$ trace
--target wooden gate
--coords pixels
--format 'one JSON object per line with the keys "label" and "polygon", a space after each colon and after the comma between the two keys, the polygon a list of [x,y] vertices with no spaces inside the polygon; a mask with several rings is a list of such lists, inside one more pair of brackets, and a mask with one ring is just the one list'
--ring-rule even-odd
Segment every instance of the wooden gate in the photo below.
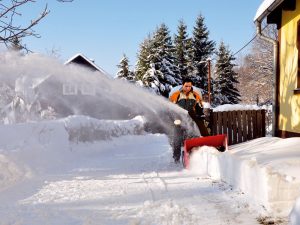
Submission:
{"label": "wooden gate", "polygon": [[232,111],[216,112],[210,111],[210,126],[212,135],[223,134],[227,134],[228,138],[228,143],[229,145],[243,142],[257,138],[265,136],[266,132],[265,126],[266,122],[265,117],[266,113],[265,110],[245,110],[241,111]]}

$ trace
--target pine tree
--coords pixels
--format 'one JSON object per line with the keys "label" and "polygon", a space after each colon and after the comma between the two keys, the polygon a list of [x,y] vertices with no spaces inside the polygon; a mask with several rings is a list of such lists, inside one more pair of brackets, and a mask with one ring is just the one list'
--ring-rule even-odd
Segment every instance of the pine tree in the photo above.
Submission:
{"label": "pine tree", "polygon": [[193,49],[191,62],[192,62],[193,67],[192,78],[194,82],[195,86],[196,86],[203,89],[204,93],[207,93],[207,81],[208,83],[207,74],[208,69],[206,61],[212,55],[215,48],[215,42],[211,40],[209,40],[209,32],[205,24],[204,23],[204,17],[201,15],[199,15],[196,20],[196,24],[193,31],[192,48]]}
{"label": "pine tree", "polygon": [[163,80],[163,76],[164,77],[161,71],[157,70],[154,63],[151,63],[149,68],[144,75],[142,79],[142,82],[144,86],[150,89],[150,91],[152,91],[157,94],[160,94],[164,92],[165,90],[165,86],[161,84],[161,80]]}
{"label": "pine tree", "polygon": [[237,73],[232,68],[236,65],[231,62],[235,60],[228,47],[221,41],[217,54],[217,58],[216,69],[215,75],[216,75],[214,91],[214,105],[232,104],[236,104],[240,102],[240,95],[238,90],[235,85],[238,84]]}
{"label": "pine tree", "polygon": [[129,60],[128,58],[124,53],[123,57],[120,62],[117,66],[119,69],[119,71],[117,73],[116,78],[120,79],[124,79],[133,82],[135,79],[134,75],[132,71],[130,71],[129,66]]}
{"label": "pine tree", "polygon": [[156,32],[154,33],[152,41],[150,43],[151,48],[149,57],[150,67],[144,75],[142,79],[145,86],[154,89],[160,95],[167,97],[172,87],[176,86],[181,84],[181,77],[178,69],[174,62],[175,61],[174,56],[174,47],[170,36],[168,27],[164,24],[157,28]]}
{"label": "pine tree", "polygon": [[182,79],[188,77],[189,67],[190,66],[189,61],[189,57],[191,54],[191,40],[188,36],[187,31],[187,27],[183,20],[180,20],[179,23],[177,30],[177,36],[176,34],[174,38],[175,52],[175,63],[179,70],[180,76],[181,74]]}
{"label": "pine tree", "polygon": [[138,81],[142,80],[143,76],[144,76],[148,69],[150,69],[150,62],[149,57],[150,59],[151,50],[152,38],[150,34],[149,34],[147,38],[140,44],[140,49],[137,58],[137,62],[135,68],[135,76],[137,81]]}

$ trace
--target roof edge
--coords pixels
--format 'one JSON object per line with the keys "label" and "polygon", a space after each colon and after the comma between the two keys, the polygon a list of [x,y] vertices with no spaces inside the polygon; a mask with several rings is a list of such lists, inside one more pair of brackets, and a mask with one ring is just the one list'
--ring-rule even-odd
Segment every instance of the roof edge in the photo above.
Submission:
{"label": "roof edge", "polygon": [[254,22],[260,22],[267,16],[277,8],[284,0],[264,0],[260,6],[259,7],[254,18]]}
{"label": "roof edge", "polygon": [[78,53],[76,54],[64,63],[64,65],[66,65],[73,61],[76,58],[80,56],[90,63],[92,65],[100,72],[106,75],[108,75],[108,73],[100,67],[98,66],[92,61],[84,55],[82,53]]}

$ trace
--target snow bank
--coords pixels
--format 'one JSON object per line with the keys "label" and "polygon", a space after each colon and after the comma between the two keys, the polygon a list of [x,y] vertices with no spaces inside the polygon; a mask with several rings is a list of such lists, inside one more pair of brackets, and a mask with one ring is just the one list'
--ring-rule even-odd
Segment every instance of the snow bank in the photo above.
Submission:
{"label": "snow bank", "polygon": [[[268,211],[281,216],[287,216],[290,212],[297,198],[300,194],[300,151],[299,153],[300,138],[292,138],[288,139],[272,138],[261,138],[229,147],[229,151],[221,153],[213,149],[203,147],[194,152],[191,161],[191,168],[196,168],[200,173],[208,175],[215,179],[220,179],[249,195],[253,199],[256,204],[265,206]],[[199,169],[196,165],[202,165]]]}
{"label": "snow bank", "polygon": [[292,225],[296,225],[300,224],[300,197],[299,197],[296,202],[296,203],[293,208],[292,212],[291,212],[289,217],[290,223]]}
{"label": "snow bank", "polygon": [[23,123],[8,125],[0,125],[0,134],[2,138],[0,140],[0,148],[8,150],[16,149],[37,148],[47,149],[53,151],[58,145],[60,149],[68,149],[69,141],[83,142],[95,140],[105,140],[124,135],[132,135],[141,134],[143,131],[143,118],[139,116],[134,118],[131,120],[122,120],[118,121],[112,120],[99,120],[84,116],[70,116],[64,119],[53,121],[48,121],[27,123]]}
{"label": "snow bank", "polygon": [[125,135],[138,135],[143,133],[144,125],[144,118],[140,116],[135,117],[131,120],[100,120],[84,116],[71,116],[62,120],[64,123],[67,131],[69,135],[69,140],[75,142],[88,142],[98,140],[109,140],[113,138],[113,137],[117,137]]}
{"label": "snow bank", "polygon": [[71,116],[64,119],[52,121],[35,122],[6,125],[0,125],[0,190],[9,186],[21,180],[29,174],[33,174],[42,173],[48,171],[52,172],[57,172],[66,166],[69,161],[73,159],[72,154],[73,154],[70,142],[83,142],[99,140],[105,140],[124,135],[136,135],[142,133],[144,121],[142,117],[137,117],[131,120],[115,121],[99,120],[84,116]]}
{"label": "snow bank", "polygon": [[65,128],[63,123],[59,121],[51,121],[49,122],[41,122],[23,123],[8,125],[0,125],[0,134],[2,138],[0,140],[0,148],[7,150],[30,150],[39,148],[44,150],[49,149],[56,150],[59,145],[61,149],[66,149],[68,145],[68,134]]}
{"label": "snow bank", "polygon": [[5,155],[1,155],[0,153],[0,191],[4,190],[5,189],[14,184],[25,177],[29,177],[30,175],[29,171],[28,171],[15,163],[7,157]]}

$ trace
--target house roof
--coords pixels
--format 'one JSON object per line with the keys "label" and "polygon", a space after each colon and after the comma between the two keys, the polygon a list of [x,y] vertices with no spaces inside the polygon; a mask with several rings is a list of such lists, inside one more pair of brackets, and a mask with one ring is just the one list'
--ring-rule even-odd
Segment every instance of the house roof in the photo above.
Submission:
{"label": "house roof", "polygon": [[[108,73],[100,67],[96,65],[93,61],[85,56],[81,53],[79,53],[75,55],[68,60],[64,63],[66,65],[72,63],[84,64],[84,65],[89,67],[105,75],[108,75]],[[84,61],[84,63],[81,62]]]}
{"label": "house roof", "polygon": [[259,7],[254,18],[254,22],[260,22],[273,11],[285,0],[264,0],[260,6]]}

